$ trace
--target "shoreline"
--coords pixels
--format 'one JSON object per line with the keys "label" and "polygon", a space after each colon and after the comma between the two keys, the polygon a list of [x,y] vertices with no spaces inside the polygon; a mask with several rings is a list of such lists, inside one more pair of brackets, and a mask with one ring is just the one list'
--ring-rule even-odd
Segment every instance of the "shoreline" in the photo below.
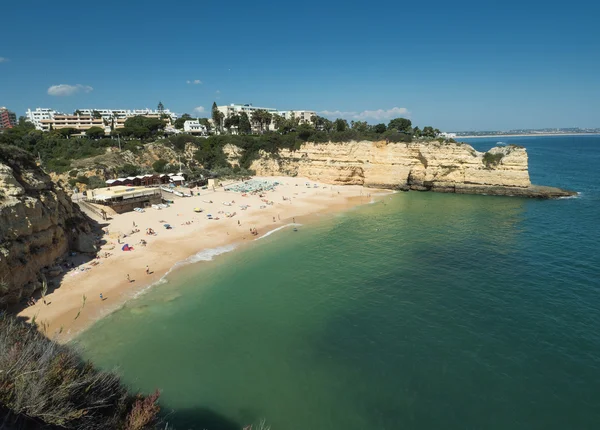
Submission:
{"label": "shoreline", "polygon": [[595,136],[600,135],[600,133],[525,133],[523,134],[497,135],[478,135],[458,136],[453,139],[463,139],[488,138],[525,137],[534,137],[538,136],[541,137],[564,136]]}
{"label": "shoreline", "polygon": [[[241,193],[220,189],[215,192],[202,192],[200,196],[180,198],[170,207],[159,211],[148,209],[143,213],[130,212],[115,216],[109,221],[103,238],[106,242],[97,253],[100,258],[85,262],[63,276],[56,288],[45,296],[47,306],[41,300],[19,312],[18,316],[30,321],[34,318],[47,336],[61,343],[67,343],[98,321],[149,289],[166,283],[165,278],[180,267],[211,260],[221,254],[239,249],[244,245],[263,238],[291,224],[310,224],[315,217],[344,211],[370,202],[378,196],[393,192],[388,190],[367,188],[360,186],[333,186],[302,178],[268,177],[255,179],[281,183],[274,190],[265,192],[265,199],[249,195],[243,198]],[[235,211],[231,218],[219,215],[220,220],[208,220],[205,214],[228,211]],[[143,235],[147,227],[153,228],[159,235],[155,236]],[[140,231],[122,239],[122,235],[132,231],[134,223]],[[126,243],[133,246],[133,251],[122,251],[121,246]],[[172,230],[162,229],[163,220],[172,224]],[[236,201],[231,207],[222,206],[222,201]],[[194,212],[194,207],[204,207],[205,212],[199,214]],[[255,236],[250,233],[252,227],[260,233]],[[239,209],[240,204],[251,206],[244,210]],[[142,238],[147,242],[146,246],[139,245]],[[270,200],[270,204],[262,204],[260,200]],[[207,199],[213,200],[212,204],[204,203]],[[146,275],[146,265],[151,271]],[[113,254],[104,258],[106,252]]]}

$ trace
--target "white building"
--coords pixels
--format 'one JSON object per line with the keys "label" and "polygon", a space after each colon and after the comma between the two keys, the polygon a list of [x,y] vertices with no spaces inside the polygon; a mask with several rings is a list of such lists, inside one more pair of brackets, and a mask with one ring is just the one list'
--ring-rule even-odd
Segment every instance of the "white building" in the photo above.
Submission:
{"label": "white building", "polygon": [[[145,109],[136,109],[132,110],[118,109],[78,109],[80,114],[86,116],[91,116],[97,111],[103,118],[109,120],[113,118],[116,119],[126,119],[135,116],[158,117],[162,114],[157,110],[152,110],[147,108]],[[171,122],[177,120],[177,115],[168,109],[164,109],[161,113],[171,118]]]}
{"label": "white building", "polygon": [[[26,113],[27,119],[35,125],[36,129],[44,131],[66,127],[79,129],[84,131],[93,126],[103,127],[106,134],[110,134],[111,130],[124,127],[124,123],[128,118],[136,116],[143,116],[153,118],[160,118],[161,114],[158,110],[144,109],[131,110],[119,109],[77,109],[75,114],[64,114],[49,108],[37,108],[34,110],[28,109]],[[168,109],[164,109],[161,113],[168,116],[167,127],[173,121],[177,119],[177,115]],[[95,112],[99,112],[100,118],[94,118]]]}
{"label": "white building", "polygon": [[184,131],[185,133],[194,134],[206,135],[207,134],[207,130],[206,126],[202,124],[197,120],[186,120],[184,123]]}
{"label": "white building", "polygon": [[[275,108],[269,108],[253,106],[252,104],[231,104],[229,105],[217,106],[217,109],[224,115],[224,119],[236,114],[246,113],[252,125],[254,131],[258,131],[260,127],[252,122],[252,114],[258,110],[264,110],[273,115],[278,115],[288,119],[292,118],[292,116],[299,119],[299,124],[310,124],[312,115],[316,115],[316,111],[298,110],[279,110]],[[276,130],[273,120],[269,126],[270,131]]]}
{"label": "white building", "polygon": [[61,114],[53,109],[45,108],[37,108],[33,111],[29,108],[26,113],[27,120],[35,125],[36,129],[43,130],[41,122],[43,120],[52,120],[56,114]]}
{"label": "white building", "polygon": [[438,135],[441,137],[448,138],[456,138],[457,136],[457,134],[455,133],[442,132]]}

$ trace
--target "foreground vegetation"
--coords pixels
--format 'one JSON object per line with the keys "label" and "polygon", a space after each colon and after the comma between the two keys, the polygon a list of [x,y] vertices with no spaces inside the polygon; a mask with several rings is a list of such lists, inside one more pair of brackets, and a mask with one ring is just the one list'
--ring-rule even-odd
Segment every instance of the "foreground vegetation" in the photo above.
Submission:
{"label": "foreground vegetation", "polygon": [[72,349],[57,344],[40,333],[34,326],[19,321],[3,313],[0,317],[0,428],[21,429],[59,428],[92,430],[109,429],[137,430],[165,428],[159,421],[158,391],[148,396],[129,394],[115,374],[98,370],[91,363],[83,361]]}

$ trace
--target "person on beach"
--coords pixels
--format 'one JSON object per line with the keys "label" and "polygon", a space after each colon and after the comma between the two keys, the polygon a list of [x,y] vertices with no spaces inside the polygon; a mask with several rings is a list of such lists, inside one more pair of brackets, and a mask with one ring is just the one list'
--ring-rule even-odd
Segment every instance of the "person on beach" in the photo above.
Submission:
{"label": "person on beach", "polygon": [[100,292],[99,296],[102,302],[104,300],[102,292],[101,294]]}
{"label": "person on beach", "polygon": [[131,279],[129,274],[127,274],[127,278],[128,282],[131,282]]}
{"label": "person on beach", "polygon": [[150,270],[148,264],[146,267],[146,274],[150,274]]}
{"label": "person on beach", "polygon": [[242,225],[241,224],[239,219],[238,222],[238,226]]}
{"label": "person on beach", "polygon": [[295,217],[293,217],[293,223],[295,223]]}
{"label": "person on beach", "polygon": [[274,216],[273,217],[273,222],[276,222],[276,220]]}

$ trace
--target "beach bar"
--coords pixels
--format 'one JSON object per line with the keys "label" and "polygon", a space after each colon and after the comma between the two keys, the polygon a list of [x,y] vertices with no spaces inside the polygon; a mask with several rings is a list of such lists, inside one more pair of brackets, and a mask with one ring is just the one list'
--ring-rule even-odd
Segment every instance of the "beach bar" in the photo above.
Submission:
{"label": "beach bar", "polygon": [[86,201],[97,205],[109,206],[117,213],[122,213],[131,211],[137,207],[143,208],[154,204],[158,204],[162,202],[162,194],[159,188],[136,187],[124,186],[113,186],[105,188],[100,188],[92,190],[88,194]]}

